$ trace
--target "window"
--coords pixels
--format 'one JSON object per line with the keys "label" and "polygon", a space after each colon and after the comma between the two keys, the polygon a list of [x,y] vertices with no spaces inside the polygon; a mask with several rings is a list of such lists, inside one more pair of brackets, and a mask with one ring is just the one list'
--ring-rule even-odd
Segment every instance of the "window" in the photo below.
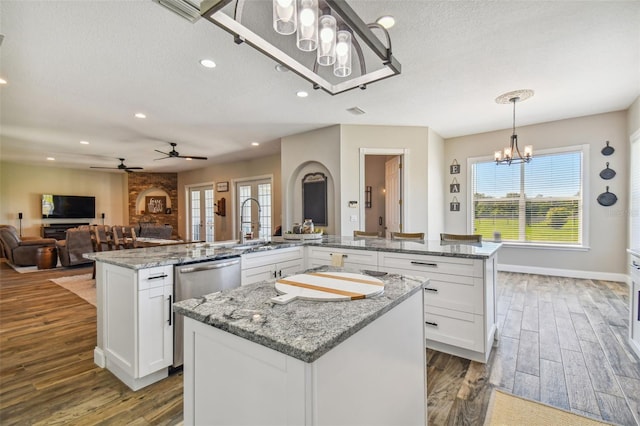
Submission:
{"label": "window", "polygon": [[583,245],[583,232],[584,216],[583,201],[584,151],[582,146],[538,153],[529,164],[496,165],[493,161],[478,160],[471,163],[472,202],[471,219],[474,233],[482,234],[484,239],[493,240],[498,232],[503,241],[542,244]]}
{"label": "window", "polygon": [[[267,238],[271,235],[273,227],[272,222],[272,187],[271,178],[258,180],[239,182],[237,183],[238,205],[238,210],[241,210],[241,218],[240,229],[246,235],[252,235],[253,238]],[[252,201],[244,202],[251,198],[258,201],[260,207],[258,210],[258,205]]]}

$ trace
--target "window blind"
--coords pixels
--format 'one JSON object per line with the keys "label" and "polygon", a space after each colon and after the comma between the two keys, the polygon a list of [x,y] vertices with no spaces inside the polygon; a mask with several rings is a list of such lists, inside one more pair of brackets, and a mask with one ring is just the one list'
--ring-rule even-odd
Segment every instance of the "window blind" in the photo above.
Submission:
{"label": "window blind", "polygon": [[482,234],[484,239],[493,240],[495,234],[499,233],[502,240],[506,241],[559,244],[582,244],[583,210],[583,185],[582,178],[583,158],[581,149],[551,154],[539,154],[528,164],[497,165],[492,161],[477,162],[472,165],[472,221],[475,233]]}

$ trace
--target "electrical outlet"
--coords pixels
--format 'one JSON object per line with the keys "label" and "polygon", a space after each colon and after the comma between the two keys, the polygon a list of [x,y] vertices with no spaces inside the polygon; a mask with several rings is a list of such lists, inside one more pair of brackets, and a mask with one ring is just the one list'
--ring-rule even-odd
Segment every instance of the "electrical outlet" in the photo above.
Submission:
{"label": "electrical outlet", "polygon": [[358,220],[358,219],[357,215],[351,215],[350,217],[350,221],[353,222],[357,222]]}

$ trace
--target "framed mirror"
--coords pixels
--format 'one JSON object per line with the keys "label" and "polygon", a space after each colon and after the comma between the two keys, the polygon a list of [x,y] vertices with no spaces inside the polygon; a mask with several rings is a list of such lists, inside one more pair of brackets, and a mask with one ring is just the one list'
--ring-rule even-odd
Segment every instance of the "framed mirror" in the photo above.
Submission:
{"label": "framed mirror", "polygon": [[327,177],[322,173],[307,173],[302,180],[302,190],[303,212],[303,216],[300,220],[311,219],[315,225],[324,226],[328,226],[327,213]]}

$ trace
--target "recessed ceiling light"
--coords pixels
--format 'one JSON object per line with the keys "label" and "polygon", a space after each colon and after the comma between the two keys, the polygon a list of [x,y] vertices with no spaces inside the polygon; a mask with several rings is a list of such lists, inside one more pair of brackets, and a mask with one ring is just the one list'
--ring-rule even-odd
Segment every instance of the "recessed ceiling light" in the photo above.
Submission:
{"label": "recessed ceiling light", "polygon": [[216,67],[216,63],[213,60],[209,59],[204,59],[200,60],[200,62],[201,65],[206,68],[214,68]]}
{"label": "recessed ceiling light", "polygon": [[252,142],[251,145],[254,146],[258,146],[261,144],[257,142]]}
{"label": "recessed ceiling light", "polygon": [[190,161],[193,159],[190,157],[186,157],[185,159],[186,161]]}
{"label": "recessed ceiling light", "polygon": [[3,85],[7,84],[7,82],[4,78],[0,78],[0,84]]}
{"label": "recessed ceiling light", "polygon": [[146,114],[139,112],[137,113],[134,114],[134,115],[136,118],[143,119],[147,118]]}
{"label": "recessed ceiling light", "polygon": [[55,161],[55,158],[53,157],[47,157],[46,160],[49,161]]}
{"label": "recessed ceiling light", "polygon": [[287,67],[281,64],[277,64],[275,67],[276,71],[281,72],[287,72],[290,70]]}
{"label": "recessed ceiling light", "polygon": [[86,145],[89,145],[89,142],[84,140],[82,140],[81,139],[80,144]]}
{"label": "recessed ceiling light", "polygon": [[395,19],[394,17],[389,15],[385,15],[377,19],[376,22],[377,23],[386,29],[388,29],[394,26],[395,24]]}
{"label": "recessed ceiling light", "polygon": [[304,91],[298,91],[296,94],[297,96],[301,98],[305,98],[308,97],[308,92]]}

